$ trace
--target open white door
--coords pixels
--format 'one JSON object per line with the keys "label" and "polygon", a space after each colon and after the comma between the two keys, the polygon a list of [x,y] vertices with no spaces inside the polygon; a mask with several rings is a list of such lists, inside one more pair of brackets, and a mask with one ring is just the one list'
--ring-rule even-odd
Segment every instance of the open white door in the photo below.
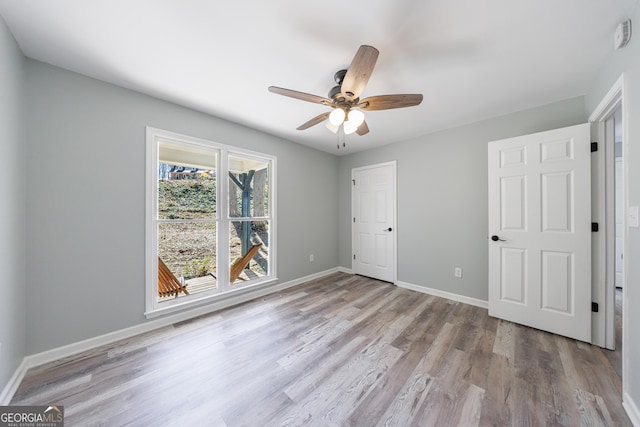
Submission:
{"label": "open white door", "polygon": [[488,143],[489,206],[489,315],[587,342],[591,342],[591,193],[590,164],[590,125],[585,124],[493,142]]}
{"label": "open white door", "polygon": [[352,240],[353,254],[352,269],[354,273],[394,283],[395,279],[395,225],[396,203],[396,162],[382,164],[352,169],[352,211],[353,217]]}

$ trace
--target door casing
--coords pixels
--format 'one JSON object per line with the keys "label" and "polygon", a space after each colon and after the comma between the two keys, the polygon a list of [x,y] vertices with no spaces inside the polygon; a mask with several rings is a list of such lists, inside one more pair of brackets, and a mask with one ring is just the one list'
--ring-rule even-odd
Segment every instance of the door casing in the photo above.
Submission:
{"label": "door casing", "polygon": [[[603,309],[598,313],[593,313],[592,344],[614,350],[615,344],[615,180],[614,176],[615,158],[612,136],[606,134],[606,123],[618,108],[621,108],[622,124],[623,159],[628,158],[628,116],[624,98],[625,86],[625,75],[622,74],[602,99],[589,118],[592,128],[592,136],[599,144],[599,150],[594,155],[592,173],[594,177],[592,190],[594,200],[601,201],[592,209],[593,221],[602,222],[601,232],[593,240],[594,256],[593,262],[598,270],[594,271],[593,298]],[[622,214],[626,221],[628,204],[628,164],[624,161]],[[628,368],[628,352],[624,344],[622,351],[623,391]],[[623,344],[628,334],[629,328],[627,317],[623,315]],[[628,260],[623,258],[623,282],[627,283]],[[626,290],[623,286],[623,313],[628,313]],[[622,252],[627,253],[627,230],[625,226],[623,239],[624,243]]]}

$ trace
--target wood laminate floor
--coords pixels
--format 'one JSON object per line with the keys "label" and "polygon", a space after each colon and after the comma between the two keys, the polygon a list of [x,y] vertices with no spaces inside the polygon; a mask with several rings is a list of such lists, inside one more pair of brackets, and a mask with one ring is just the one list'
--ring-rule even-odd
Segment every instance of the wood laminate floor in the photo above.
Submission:
{"label": "wood laminate floor", "polygon": [[153,426],[467,426],[631,426],[622,406],[620,380],[602,348],[488,317],[484,309],[410,291],[367,278],[337,273],[274,295],[138,336],[28,371],[11,404],[64,404],[66,425]]}

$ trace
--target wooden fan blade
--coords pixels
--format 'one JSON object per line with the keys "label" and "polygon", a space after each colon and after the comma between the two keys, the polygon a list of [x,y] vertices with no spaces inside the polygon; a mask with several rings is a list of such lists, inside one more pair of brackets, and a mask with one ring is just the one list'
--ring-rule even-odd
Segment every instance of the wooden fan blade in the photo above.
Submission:
{"label": "wooden fan blade", "polygon": [[386,95],[374,96],[363,99],[358,103],[358,108],[369,111],[378,110],[384,110],[408,107],[419,105],[423,99],[423,94],[395,94],[393,95]]}
{"label": "wooden fan blade", "polygon": [[379,53],[377,49],[371,46],[365,45],[361,45],[352,61],[342,82],[341,91],[344,96],[348,99],[354,99],[358,98],[366,85],[375,66]]}
{"label": "wooden fan blade", "polygon": [[361,136],[365,135],[365,134],[369,133],[369,129],[367,124],[366,121],[362,121],[364,122],[357,128],[356,133]]}
{"label": "wooden fan blade", "polygon": [[304,130],[320,123],[329,118],[330,112],[326,112],[319,115],[311,119],[298,127],[297,130]]}
{"label": "wooden fan blade", "polygon": [[327,105],[331,105],[332,101],[327,98],[315,95],[297,91],[278,87],[270,86],[268,89],[270,92],[285,96],[291,97],[297,99],[309,102],[322,104]]}

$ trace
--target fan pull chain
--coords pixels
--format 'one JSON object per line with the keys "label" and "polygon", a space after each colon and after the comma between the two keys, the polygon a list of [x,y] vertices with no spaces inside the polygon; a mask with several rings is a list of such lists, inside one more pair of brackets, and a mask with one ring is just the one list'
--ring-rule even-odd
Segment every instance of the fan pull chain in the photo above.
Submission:
{"label": "fan pull chain", "polygon": [[337,149],[340,149],[340,142],[342,142],[343,149],[344,148],[346,148],[344,126],[345,125],[341,124],[338,129],[336,133],[338,140],[337,145]]}

